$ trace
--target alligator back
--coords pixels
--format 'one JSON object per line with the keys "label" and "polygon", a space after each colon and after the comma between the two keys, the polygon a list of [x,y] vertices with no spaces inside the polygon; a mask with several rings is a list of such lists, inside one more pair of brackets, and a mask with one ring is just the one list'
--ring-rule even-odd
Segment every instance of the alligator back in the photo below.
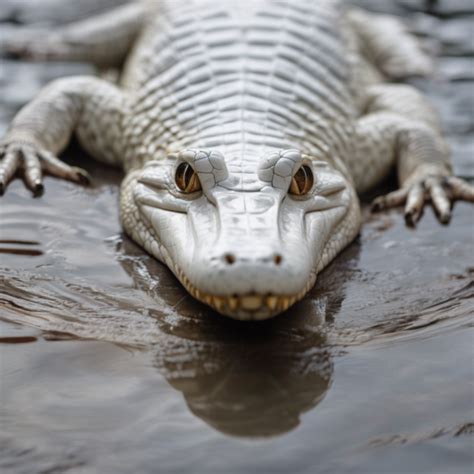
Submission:
{"label": "alligator back", "polygon": [[331,156],[346,159],[355,113],[351,89],[351,74],[350,57],[340,23],[341,13],[337,2],[329,0],[309,1],[266,1],[245,2],[233,6],[228,2],[193,1],[184,6],[173,1],[160,3],[155,19],[145,31],[125,69],[123,83],[132,95],[132,109],[125,128],[130,163],[139,164],[184,147],[220,147],[226,155],[229,170],[244,172],[270,148],[296,148],[320,158]]}

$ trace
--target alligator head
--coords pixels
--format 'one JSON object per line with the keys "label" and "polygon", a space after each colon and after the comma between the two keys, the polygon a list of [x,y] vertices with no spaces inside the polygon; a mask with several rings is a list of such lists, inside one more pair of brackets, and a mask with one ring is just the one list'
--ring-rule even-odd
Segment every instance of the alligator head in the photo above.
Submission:
{"label": "alligator head", "polygon": [[274,151],[254,160],[228,160],[217,150],[188,149],[162,159],[148,162],[141,171],[133,173],[125,180],[121,205],[123,225],[132,238],[169,267],[193,297],[209,305],[220,313],[236,319],[265,319],[282,312],[304,296],[315,283],[317,275],[358,232],[360,223],[359,206],[352,184],[341,169],[327,160],[319,160],[293,149]]}

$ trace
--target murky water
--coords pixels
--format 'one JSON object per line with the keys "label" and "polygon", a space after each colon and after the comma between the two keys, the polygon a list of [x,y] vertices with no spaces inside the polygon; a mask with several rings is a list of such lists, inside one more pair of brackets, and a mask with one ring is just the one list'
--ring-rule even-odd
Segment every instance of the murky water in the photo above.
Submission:
{"label": "murky water", "polygon": [[[168,271],[122,235],[118,221],[117,198],[120,173],[90,161],[74,146],[65,153],[66,160],[79,160],[96,178],[89,189],[47,178],[45,196],[34,200],[17,180],[0,202],[0,471],[10,473],[131,473],[178,472],[217,473],[268,472],[334,473],[468,473],[473,469],[473,348],[472,321],[474,294],[474,212],[471,205],[457,204],[451,227],[439,227],[429,209],[417,231],[406,230],[399,212],[367,217],[361,236],[322,274],[308,297],[283,316],[262,324],[242,324],[226,320],[190,298]],[[474,10],[457,2],[440,2],[442,17],[416,14],[418,29],[437,33],[444,54],[438,79],[422,85],[440,107],[453,146],[457,173],[472,178],[474,143],[472,48],[466,41],[466,25]],[[87,70],[87,66],[32,64],[0,62],[1,125],[4,129],[13,111],[50,78]],[[386,9],[418,8],[422,2],[386,2],[371,2]]]}

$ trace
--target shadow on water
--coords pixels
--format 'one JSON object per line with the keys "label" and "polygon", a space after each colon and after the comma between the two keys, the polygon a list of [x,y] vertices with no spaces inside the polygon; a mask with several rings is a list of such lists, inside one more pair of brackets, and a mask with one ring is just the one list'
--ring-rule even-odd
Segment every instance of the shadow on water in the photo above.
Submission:
{"label": "shadow on water", "polygon": [[[191,412],[217,430],[230,435],[250,437],[280,435],[295,428],[299,423],[301,414],[315,407],[323,398],[331,382],[332,366],[330,352],[317,332],[295,329],[276,324],[265,327],[229,327],[225,324],[218,324],[202,337],[200,345],[186,361],[181,360],[182,351],[177,350],[158,354],[156,362],[158,369],[164,374],[171,385],[182,393]],[[220,336],[230,329],[232,335],[224,342]],[[291,340],[285,335],[289,332],[293,332]],[[300,339],[299,344],[295,344],[295,339]]]}

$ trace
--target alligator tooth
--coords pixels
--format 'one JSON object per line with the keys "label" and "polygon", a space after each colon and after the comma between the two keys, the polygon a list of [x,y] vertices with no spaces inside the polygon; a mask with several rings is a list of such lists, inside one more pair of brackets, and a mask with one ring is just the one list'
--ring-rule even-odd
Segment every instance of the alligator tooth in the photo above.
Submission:
{"label": "alligator tooth", "polygon": [[202,296],[199,290],[195,289],[194,290],[194,296],[195,298],[200,300],[202,297]]}
{"label": "alligator tooth", "polygon": [[204,300],[206,304],[212,306],[213,300],[213,298],[211,296],[207,295],[205,297],[204,295]]}
{"label": "alligator tooth", "polygon": [[213,306],[219,311],[221,310],[224,304],[224,299],[220,297],[214,297],[213,300]]}
{"label": "alligator tooth", "polygon": [[249,295],[247,296],[242,296],[241,299],[241,304],[243,309],[248,310],[255,310],[259,309],[262,305],[262,297],[259,295]]}
{"label": "alligator tooth", "polygon": [[284,310],[288,308],[289,304],[289,298],[285,297],[280,297],[280,307]]}
{"label": "alligator tooth", "polygon": [[231,311],[235,311],[237,309],[238,305],[239,302],[237,297],[228,297],[227,300],[227,304],[229,308]]}
{"label": "alligator tooth", "polygon": [[268,296],[265,301],[270,310],[275,310],[276,307],[278,303],[278,297],[274,296]]}

